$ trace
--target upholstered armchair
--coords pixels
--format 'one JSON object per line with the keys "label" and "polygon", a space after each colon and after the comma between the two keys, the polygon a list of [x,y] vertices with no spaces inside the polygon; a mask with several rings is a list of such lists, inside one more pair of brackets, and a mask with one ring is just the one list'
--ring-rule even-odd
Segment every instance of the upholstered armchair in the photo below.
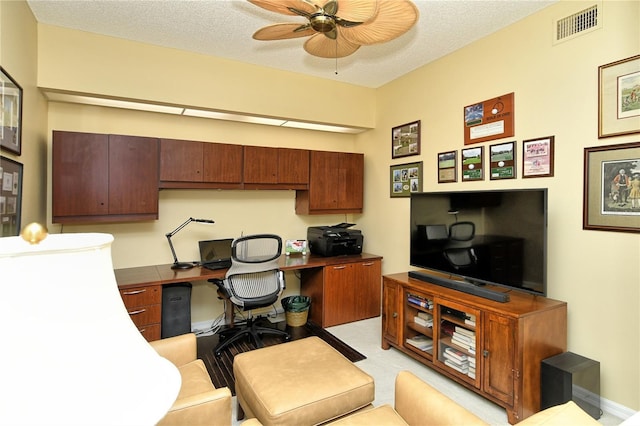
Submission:
{"label": "upholstered armchair", "polygon": [[196,336],[190,333],[150,342],[153,348],[163,357],[169,360],[178,367],[182,381],[181,387],[177,398],[167,414],[158,424],[162,426],[175,425],[220,425],[231,426],[232,412],[231,392],[227,387],[216,389],[212,383],[203,361],[197,358]]}

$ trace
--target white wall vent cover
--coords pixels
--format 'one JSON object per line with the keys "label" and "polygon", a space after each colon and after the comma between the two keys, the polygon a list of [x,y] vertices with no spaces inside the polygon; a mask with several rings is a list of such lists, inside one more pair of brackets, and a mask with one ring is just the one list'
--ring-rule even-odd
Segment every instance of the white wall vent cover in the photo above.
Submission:
{"label": "white wall vent cover", "polygon": [[554,23],[554,44],[566,41],[602,27],[601,6],[600,8],[601,2],[598,3],[588,8],[581,11],[557,20]]}

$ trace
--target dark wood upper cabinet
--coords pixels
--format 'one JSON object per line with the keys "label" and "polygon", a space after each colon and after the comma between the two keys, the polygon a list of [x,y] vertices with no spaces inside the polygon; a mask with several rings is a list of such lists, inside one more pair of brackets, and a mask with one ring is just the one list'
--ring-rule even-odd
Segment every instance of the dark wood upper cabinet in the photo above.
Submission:
{"label": "dark wood upper cabinet", "polygon": [[203,178],[204,182],[227,184],[232,184],[236,185],[242,182],[243,170],[243,155],[244,147],[240,145],[225,144],[219,143],[203,143]]}
{"label": "dark wood upper cabinet", "polygon": [[310,150],[283,148],[278,148],[278,179],[280,184],[302,184],[308,187],[310,174]]}
{"label": "dark wood upper cabinet", "polygon": [[316,151],[311,151],[310,158],[310,175],[308,191],[298,191],[296,197],[296,214],[302,214],[361,213],[363,206],[364,154],[351,153]]}
{"label": "dark wood upper cabinet", "polygon": [[158,218],[158,140],[154,138],[86,133],[54,131],[52,151],[52,213],[54,223],[112,222],[153,220]]}
{"label": "dark wood upper cabinet", "polygon": [[248,146],[244,146],[244,183],[245,189],[308,189],[309,177],[309,151],[301,149]]}
{"label": "dark wood upper cabinet", "polygon": [[205,188],[242,189],[243,159],[243,146],[239,145],[168,139],[160,139],[160,188]]}
{"label": "dark wood upper cabinet", "polygon": [[54,223],[80,223],[154,220],[158,218],[158,189],[261,189],[296,190],[296,214],[327,214],[362,213],[363,203],[364,155],[359,154],[288,148],[249,146],[183,140],[59,131],[54,131],[52,147],[52,215]]}

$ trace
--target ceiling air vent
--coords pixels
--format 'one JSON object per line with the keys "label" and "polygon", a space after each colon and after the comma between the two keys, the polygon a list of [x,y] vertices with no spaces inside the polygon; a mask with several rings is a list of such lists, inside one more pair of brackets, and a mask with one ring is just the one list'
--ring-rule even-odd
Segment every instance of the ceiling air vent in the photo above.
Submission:
{"label": "ceiling air vent", "polygon": [[555,21],[554,25],[555,31],[554,42],[556,43],[563,42],[583,34],[598,29],[602,26],[599,5],[597,4],[581,11]]}

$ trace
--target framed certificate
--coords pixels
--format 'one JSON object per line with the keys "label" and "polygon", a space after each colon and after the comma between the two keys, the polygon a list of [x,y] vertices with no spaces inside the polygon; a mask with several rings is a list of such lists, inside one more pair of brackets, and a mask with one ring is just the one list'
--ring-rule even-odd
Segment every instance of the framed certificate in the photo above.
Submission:
{"label": "framed certificate", "polygon": [[508,137],[514,137],[514,93],[510,93],[502,96],[477,103],[464,107],[464,144],[466,145]]}

